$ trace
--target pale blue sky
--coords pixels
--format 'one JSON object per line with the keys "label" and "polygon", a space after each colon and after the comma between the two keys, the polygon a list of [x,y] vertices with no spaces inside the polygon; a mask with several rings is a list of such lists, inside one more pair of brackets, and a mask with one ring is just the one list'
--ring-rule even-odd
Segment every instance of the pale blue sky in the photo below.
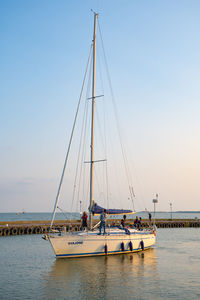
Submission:
{"label": "pale blue sky", "polygon": [[[200,2],[192,0],[184,1],[144,1],[129,0],[89,1],[31,1],[11,1],[1,0],[0,5],[0,35],[1,39],[0,54],[0,99],[1,103],[0,116],[0,211],[52,211],[65,154],[67,141],[69,137],[92,37],[93,23],[93,16],[89,9],[98,10],[113,87],[124,135],[125,146],[130,160],[130,166],[135,183],[134,187],[137,197],[148,209],[152,209],[152,198],[156,192],[160,197],[158,210],[168,210],[171,201],[175,210],[199,210],[200,148],[200,37]],[[139,209],[145,209],[141,205],[135,206]]]}

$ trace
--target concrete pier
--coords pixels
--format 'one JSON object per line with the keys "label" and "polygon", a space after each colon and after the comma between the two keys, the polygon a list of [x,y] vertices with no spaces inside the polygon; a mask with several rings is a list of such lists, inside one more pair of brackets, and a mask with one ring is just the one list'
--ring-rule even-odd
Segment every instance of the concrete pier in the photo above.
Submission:
{"label": "concrete pier", "polygon": [[[49,232],[50,228],[50,221],[12,221],[14,222],[8,221],[10,222],[0,222],[0,236],[21,235],[28,234],[41,234]],[[71,221],[62,220],[60,221],[55,221],[54,224],[53,229],[63,230],[65,228],[67,232],[72,231],[78,231],[81,229],[81,225],[80,221]]]}
{"label": "concrete pier", "polygon": [[[50,221],[17,221],[13,222],[0,222],[0,236],[20,235],[39,234],[47,233],[50,229]],[[158,228],[189,228],[196,227],[196,228],[200,227],[200,220],[184,219],[176,219],[172,220],[162,219],[158,219],[154,222]],[[64,230],[68,232],[75,231],[79,231],[81,228],[81,224],[80,220],[62,220],[58,221],[55,221],[53,229]],[[108,220],[107,223],[111,225],[115,222],[115,225],[120,225],[120,220],[116,220]],[[141,224],[143,228],[148,227],[149,225],[149,220],[144,219]],[[126,226],[133,224],[133,221],[126,220]]]}

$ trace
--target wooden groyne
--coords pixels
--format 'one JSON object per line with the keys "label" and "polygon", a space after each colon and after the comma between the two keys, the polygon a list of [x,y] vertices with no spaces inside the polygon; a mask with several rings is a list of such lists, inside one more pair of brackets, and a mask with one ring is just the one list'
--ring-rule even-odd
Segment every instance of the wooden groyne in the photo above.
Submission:
{"label": "wooden groyne", "polygon": [[[44,234],[50,231],[50,221],[14,221],[12,222],[0,222],[0,236],[20,235],[39,234]],[[173,220],[159,219],[155,221],[157,228],[195,228],[193,227],[200,228],[200,220],[184,219],[175,219]],[[55,221],[53,229],[58,230],[64,230],[68,232],[75,231],[81,231],[81,225],[80,220],[61,220],[59,221]],[[108,220],[107,223],[111,225],[115,222],[115,225],[119,225],[121,220]],[[142,220],[141,226],[144,228],[149,226],[149,220]],[[132,225],[134,222],[127,222],[130,220],[127,220],[126,225]]]}

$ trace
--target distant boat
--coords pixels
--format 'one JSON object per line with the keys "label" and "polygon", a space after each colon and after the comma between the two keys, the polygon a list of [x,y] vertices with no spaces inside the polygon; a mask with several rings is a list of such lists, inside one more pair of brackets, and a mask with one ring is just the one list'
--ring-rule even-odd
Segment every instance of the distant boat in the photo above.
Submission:
{"label": "distant boat", "polygon": [[[54,223],[55,215],[58,204],[59,198],[65,170],[68,161],[68,157],[70,150],[76,121],[77,113],[76,114],[68,149],[56,199],[52,216],[51,225],[51,229],[49,233],[45,238],[50,241],[57,258],[83,257],[86,256],[108,255],[115,254],[128,253],[135,252],[150,248],[154,245],[156,240],[155,233],[153,228],[149,228],[141,230],[137,228],[126,228],[122,226],[106,228],[106,234],[100,234],[97,226],[93,226],[93,215],[100,214],[104,211],[104,208],[94,203],[93,192],[93,186],[94,178],[93,169],[95,161],[94,158],[94,132],[95,110],[95,98],[99,96],[95,96],[95,84],[96,62],[96,34],[98,13],[94,13],[94,29],[92,45],[93,51],[93,63],[92,90],[91,103],[92,107],[91,130],[90,159],[89,163],[90,165],[90,190],[89,221],[89,230],[71,233],[59,232],[52,228]],[[133,214],[136,212],[132,210],[116,209],[110,209],[106,211],[108,215],[113,214]]]}

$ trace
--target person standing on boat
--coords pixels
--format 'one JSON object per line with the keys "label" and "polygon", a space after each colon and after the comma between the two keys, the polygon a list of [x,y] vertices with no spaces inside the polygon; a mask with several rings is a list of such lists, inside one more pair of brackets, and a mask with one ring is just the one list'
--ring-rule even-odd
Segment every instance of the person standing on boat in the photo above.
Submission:
{"label": "person standing on boat", "polygon": [[81,218],[82,220],[82,226],[81,226],[84,231],[84,228],[87,228],[87,219],[88,217],[86,212],[83,212],[83,214]]}
{"label": "person standing on boat", "polygon": [[124,229],[125,225],[126,215],[123,215],[123,219],[121,220],[121,224]]}
{"label": "person standing on boat", "polygon": [[106,223],[105,225],[106,221],[106,209],[103,209],[105,210],[101,212],[100,219],[99,234],[100,236],[102,228],[102,226],[104,230],[104,234],[106,234],[105,227]]}
{"label": "person standing on boat", "polygon": [[134,227],[137,227],[135,228],[140,229],[141,225],[141,223],[137,215],[136,218],[134,222]]}

